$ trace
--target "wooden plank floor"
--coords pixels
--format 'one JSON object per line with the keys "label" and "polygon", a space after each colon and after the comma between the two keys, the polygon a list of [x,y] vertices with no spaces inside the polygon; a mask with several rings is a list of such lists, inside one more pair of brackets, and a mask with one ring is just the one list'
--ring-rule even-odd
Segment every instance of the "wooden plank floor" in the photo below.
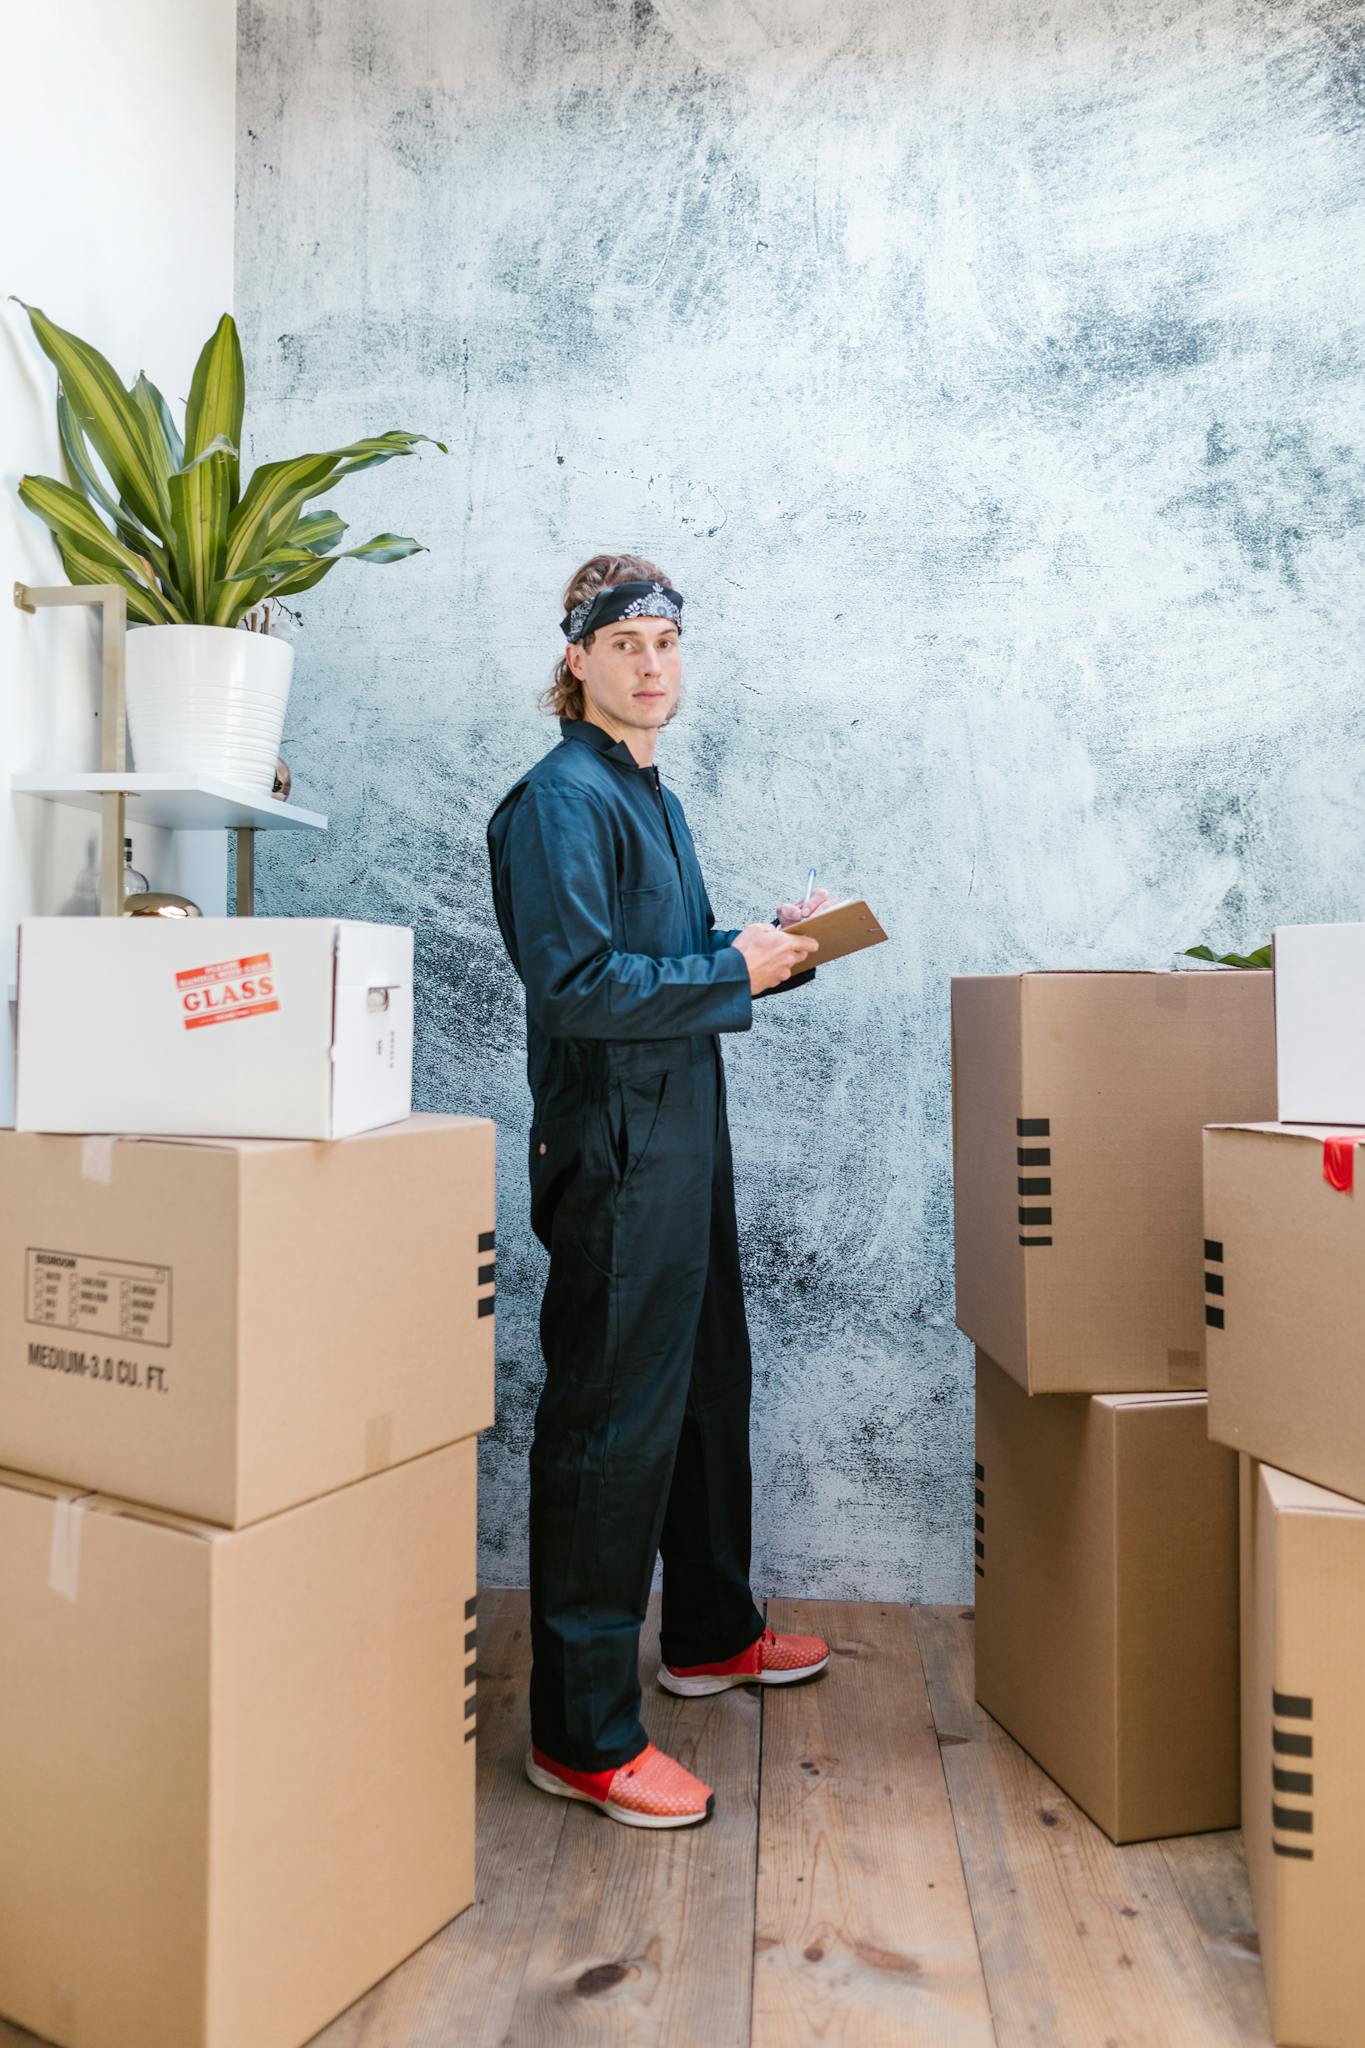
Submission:
{"label": "wooden plank floor", "polygon": [[[1240,1838],[1236,1832],[1116,1849],[973,1701],[971,1610],[773,1601],[770,1621],[827,1635],[834,1649],[829,1674],[806,1687],[679,1702],[651,1685],[658,1637],[645,1640],[646,1720],[652,1736],[716,1787],[717,1815],[706,1827],[663,1835],[629,1830],[535,1792],[522,1777],[529,1654],[525,1594],[487,1591],[480,1600],[478,1896],[475,1905],[320,2035],[309,2048],[597,2048],[801,2048],[1208,2048],[1271,2043]],[[33,2038],[0,2022],[0,2048],[24,2048]]]}

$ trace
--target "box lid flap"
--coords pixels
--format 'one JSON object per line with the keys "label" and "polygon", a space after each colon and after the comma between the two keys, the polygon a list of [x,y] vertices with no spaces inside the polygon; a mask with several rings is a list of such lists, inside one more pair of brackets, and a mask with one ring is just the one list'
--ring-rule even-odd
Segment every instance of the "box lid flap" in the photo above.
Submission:
{"label": "box lid flap", "polygon": [[218,1542],[236,1533],[225,1527],[41,1477],[0,1467],[0,1489],[30,1494],[57,1503],[79,1504],[85,1513],[98,1513],[156,1524],[201,1540]]}
{"label": "box lid flap", "polygon": [[1157,1390],[1096,1395],[1089,1397],[1099,1404],[1115,1410],[1188,1405],[1192,1403],[1207,1403],[1207,1393],[1202,1389],[1186,1390]]}
{"label": "box lid flap", "polygon": [[1365,1517],[1365,1503],[1308,1482],[1262,1462],[1259,1468],[1265,1491],[1276,1512],[1323,1515]]}
{"label": "box lid flap", "polygon": [[1312,1124],[1266,1121],[1245,1123],[1212,1123],[1204,1126],[1205,1130],[1236,1132],[1294,1139],[1302,1139],[1321,1144],[1324,1138],[1338,1133],[1344,1136],[1358,1134],[1365,1142],[1365,1126],[1346,1123],[1330,1123]]}

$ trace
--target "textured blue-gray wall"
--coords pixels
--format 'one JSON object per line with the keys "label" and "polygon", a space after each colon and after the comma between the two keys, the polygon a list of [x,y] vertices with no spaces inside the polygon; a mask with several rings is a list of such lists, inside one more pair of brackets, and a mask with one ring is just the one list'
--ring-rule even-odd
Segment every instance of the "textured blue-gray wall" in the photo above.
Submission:
{"label": "textured blue-gray wall", "polygon": [[491,1113],[500,1125],[499,1426],[484,1446],[482,1524],[486,1576],[513,1583],[524,1575],[524,1457],[539,1373],[535,1322],[544,1262],[526,1223],[521,1002],[490,913],[482,829],[495,800],[554,735],[533,704],[555,656],[561,582],[585,554],[621,545],[655,557],[688,596],[685,711],[661,742],[661,768],[685,801],[722,923],[769,915],[815,860],[832,887],[867,894],[895,941],[758,1010],[755,1031],[726,1045],[755,1358],[756,1584],[761,1590],[946,1599],[970,1589],[970,1354],[952,1329],[947,1005],[950,973],[1038,964],[1164,964],[1193,940],[1253,944],[1278,920],[1361,914],[1362,688],[1365,8],[1326,0],[927,0],[461,0],[242,0],[238,289],[258,460],[395,424],[440,434],[452,451],[366,473],[336,495],[355,530],[415,532],[433,552],[390,570],[345,566],[306,600],[286,743],[300,796],[333,814],[326,840],[273,839],[260,854],[265,906],[414,922],[421,956],[419,1106]]}

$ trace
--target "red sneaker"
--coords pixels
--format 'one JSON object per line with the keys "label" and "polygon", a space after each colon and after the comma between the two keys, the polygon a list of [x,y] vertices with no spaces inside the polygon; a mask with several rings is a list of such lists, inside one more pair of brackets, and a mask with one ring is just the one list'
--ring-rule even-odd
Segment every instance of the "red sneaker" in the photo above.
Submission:
{"label": "red sneaker", "polygon": [[694,1697],[715,1694],[738,1684],[781,1685],[798,1682],[822,1672],[829,1661],[829,1645],[819,1637],[800,1635],[778,1635],[766,1628],[758,1640],[732,1659],[690,1667],[659,1666],[658,1683],[665,1689],[677,1695]]}
{"label": "red sneaker", "polygon": [[707,1820],[714,1810],[714,1794],[709,1786],[650,1743],[637,1756],[621,1766],[598,1772],[579,1772],[557,1763],[532,1745],[525,1758],[526,1775],[537,1788],[562,1798],[592,1804],[611,1818],[629,1826],[658,1829],[687,1826]]}

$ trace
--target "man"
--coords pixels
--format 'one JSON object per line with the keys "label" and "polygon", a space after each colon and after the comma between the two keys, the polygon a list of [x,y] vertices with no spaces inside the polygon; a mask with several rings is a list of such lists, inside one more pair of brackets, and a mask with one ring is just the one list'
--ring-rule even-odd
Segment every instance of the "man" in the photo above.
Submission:
{"label": "man", "polygon": [[813,977],[797,971],[817,942],[783,929],[828,899],[782,905],[773,923],[718,931],[681,805],[654,766],[656,738],[680,705],[682,598],[651,563],[617,555],[585,563],[566,591],[565,654],[548,699],[560,713],[561,741],[502,799],[487,828],[494,900],[503,941],[526,989],[532,1226],[551,1255],[539,1326],[547,1370],[531,1449],[530,1558],[533,1668],[528,1776],[541,1790],[590,1803],[628,1825],[668,1828],[706,1820],[715,1804],[709,1786],[649,1744],[640,1720],[638,1643],[657,1554],[663,1557],[661,1685],[678,1694],[709,1694],[738,1683],[787,1683],[824,1670],[829,1648],[816,1637],[774,1637],[750,1594],[749,1348],[739,1262],[720,1032],[749,1029],[754,999]]}

